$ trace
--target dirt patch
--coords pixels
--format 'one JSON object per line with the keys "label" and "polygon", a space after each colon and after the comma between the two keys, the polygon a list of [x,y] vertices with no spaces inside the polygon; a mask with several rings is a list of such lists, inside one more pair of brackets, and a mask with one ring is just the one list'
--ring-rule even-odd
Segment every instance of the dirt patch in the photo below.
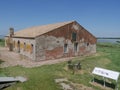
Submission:
{"label": "dirt patch", "polygon": [[82,84],[72,83],[72,85],[76,88],[73,90],[95,90],[91,87],[88,87]]}
{"label": "dirt patch", "polygon": [[96,57],[97,56],[101,56],[101,53],[96,53],[92,56]]}
{"label": "dirt patch", "polygon": [[39,61],[35,62],[37,61],[33,61],[28,58],[24,56],[19,54],[19,53],[14,52],[10,52],[7,48],[3,47],[0,47],[0,58],[2,61],[2,63],[0,65],[1,68],[12,66],[17,66],[18,65],[29,68],[33,67],[37,67],[43,65],[53,64],[62,62],[67,61],[70,59],[74,58],[73,57],[69,58],[65,58],[52,60],[41,61],[37,62]]}
{"label": "dirt patch", "polygon": [[63,90],[95,90],[93,88],[89,87],[86,86],[82,84],[74,83],[70,81],[65,78],[61,78],[59,79],[55,79],[55,82],[60,85],[61,85]]}
{"label": "dirt patch", "polygon": [[102,65],[106,65],[112,62],[107,58],[102,59],[104,58],[101,59],[97,62]]}

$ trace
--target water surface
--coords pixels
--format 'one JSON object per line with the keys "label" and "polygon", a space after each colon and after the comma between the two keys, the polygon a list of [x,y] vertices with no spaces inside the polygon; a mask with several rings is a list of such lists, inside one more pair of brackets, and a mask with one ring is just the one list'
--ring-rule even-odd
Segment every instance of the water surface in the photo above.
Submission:
{"label": "water surface", "polygon": [[120,41],[120,39],[97,39],[97,42],[101,42],[105,43],[103,42],[112,43],[119,43],[116,41]]}

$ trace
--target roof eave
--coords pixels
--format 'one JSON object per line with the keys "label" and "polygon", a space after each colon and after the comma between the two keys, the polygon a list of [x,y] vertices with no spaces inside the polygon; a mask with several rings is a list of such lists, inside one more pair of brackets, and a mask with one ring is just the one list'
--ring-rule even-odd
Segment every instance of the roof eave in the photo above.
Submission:
{"label": "roof eave", "polygon": [[27,37],[17,36],[13,36],[13,38],[18,38],[29,39],[35,39],[35,37]]}

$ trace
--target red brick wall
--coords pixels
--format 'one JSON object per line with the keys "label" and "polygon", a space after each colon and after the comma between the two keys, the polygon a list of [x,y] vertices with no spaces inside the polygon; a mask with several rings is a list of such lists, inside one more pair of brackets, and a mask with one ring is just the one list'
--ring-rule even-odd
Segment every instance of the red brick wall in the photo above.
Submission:
{"label": "red brick wall", "polygon": [[58,47],[52,50],[47,50],[45,51],[46,55],[44,56],[46,56],[46,60],[51,59],[61,58],[63,55],[63,47]]}
{"label": "red brick wall", "polygon": [[[65,37],[63,38],[71,40],[71,36],[72,32],[76,32],[77,34],[77,41],[78,41],[83,38],[85,39],[85,42],[90,42],[88,43],[95,44],[96,43],[96,39],[93,35],[80,25],[76,22],[71,23],[69,24],[54,30],[45,34],[45,35],[49,35],[52,36],[50,35],[57,37]],[[79,26],[80,27],[79,30],[74,30],[76,29],[72,28],[73,24],[75,24]]]}

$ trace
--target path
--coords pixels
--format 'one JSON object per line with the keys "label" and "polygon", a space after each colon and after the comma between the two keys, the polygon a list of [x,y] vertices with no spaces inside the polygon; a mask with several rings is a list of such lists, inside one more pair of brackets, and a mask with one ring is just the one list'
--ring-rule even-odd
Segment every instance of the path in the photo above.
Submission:
{"label": "path", "polygon": [[15,52],[10,52],[7,48],[3,47],[0,47],[0,59],[4,62],[0,65],[3,69],[3,67],[13,66],[20,65],[24,67],[28,67],[28,68],[40,66],[42,65],[53,64],[61,62],[67,61],[71,58],[66,58],[51,60],[41,61],[37,62],[39,61],[33,61],[27,58],[25,58],[21,55]]}

